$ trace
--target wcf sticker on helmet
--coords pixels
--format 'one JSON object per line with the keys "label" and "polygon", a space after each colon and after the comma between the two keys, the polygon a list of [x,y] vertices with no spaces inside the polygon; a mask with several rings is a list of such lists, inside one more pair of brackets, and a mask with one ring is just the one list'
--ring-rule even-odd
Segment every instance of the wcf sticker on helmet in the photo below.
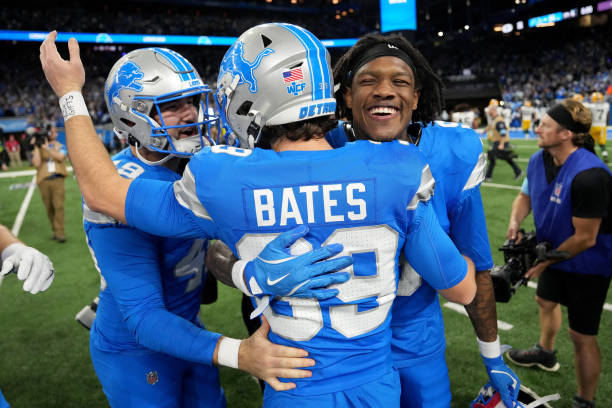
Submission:
{"label": "wcf sticker on helmet", "polygon": [[304,78],[301,66],[286,70],[282,74],[284,83],[286,87],[288,94],[291,94],[295,96],[298,96],[305,92],[304,91],[307,83],[303,82]]}

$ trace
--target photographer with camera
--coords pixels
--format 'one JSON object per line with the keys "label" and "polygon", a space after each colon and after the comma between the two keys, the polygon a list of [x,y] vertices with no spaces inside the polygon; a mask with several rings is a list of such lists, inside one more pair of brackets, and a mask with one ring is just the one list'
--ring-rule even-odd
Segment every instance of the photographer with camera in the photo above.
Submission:
{"label": "photographer with camera", "polygon": [[549,241],[555,250],[568,252],[568,260],[550,259],[535,264],[525,274],[525,278],[539,278],[536,295],[539,311],[541,329],[539,343],[530,349],[509,351],[507,356],[510,361],[522,366],[536,366],[547,371],[557,371],[560,366],[555,356],[554,343],[562,321],[560,303],[568,308],[569,333],[574,346],[575,369],[578,389],[573,401],[573,408],[595,407],[594,399],[601,368],[601,355],[596,336],[612,273],[612,175],[607,167],[592,151],[592,141],[589,135],[591,115],[588,109],[578,101],[566,100],[547,110],[536,130],[540,150],[531,157],[527,170],[527,177],[519,194],[514,200],[507,234],[507,239],[520,241],[519,226],[532,209],[538,242]]}
{"label": "photographer with camera", "polygon": [[30,141],[34,146],[32,162],[37,171],[36,178],[37,182],[45,208],[53,230],[53,239],[61,243],[65,242],[64,223],[64,199],[65,195],[64,184],[64,178],[68,175],[65,162],[67,154],[65,146],[57,140],[57,129],[54,125],[50,125],[46,135],[34,137]]}

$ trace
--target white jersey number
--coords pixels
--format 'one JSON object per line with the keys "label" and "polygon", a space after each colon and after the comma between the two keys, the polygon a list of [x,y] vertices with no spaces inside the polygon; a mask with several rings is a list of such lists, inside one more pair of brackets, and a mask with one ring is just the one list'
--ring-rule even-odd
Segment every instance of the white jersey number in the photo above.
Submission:
{"label": "white jersey number", "polygon": [[397,285],[397,296],[411,296],[419,288],[423,282],[420,275],[414,269],[403,256],[400,259],[400,277],[399,281]]}
{"label": "white jersey number", "polygon": [[[345,270],[351,274],[351,279],[344,283],[332,286],[339,290],[338,298],[345,303],[355,302],[366,298],[375,297],[378,306],[365,311],[358,311],[358,306],[354,304],[331,306],[329,310],[331,327],[349,339],[370,332],[385,321],[395,296],[396,285],[395,280],[395,256],[398,244],[398,233],[387,226],[378,226],[338,229],[333,232],[322,246],[338,242],[344,246],[344,251],[337,256],[365,254],[372,254],[371,259],[375,259],[374,263],[366,263],[363,267],[369,274],[356,275],[352,266]],[[266,310],[265,315],[275,333],[285,338],[296,341],[306,341],[316,336],[323,326],[323,315],[318,301],[314,299],[306,299],[283,297],[282,301],[288,302],[292,310],[292,316],[279,315],[270,308]],[[247,260],[254,259],[273,238],[279,234],[246,234],[236,246],[240,259]],[[312,245],[301,238],[291,247],[291,253],[297,255],[312,250]]]}

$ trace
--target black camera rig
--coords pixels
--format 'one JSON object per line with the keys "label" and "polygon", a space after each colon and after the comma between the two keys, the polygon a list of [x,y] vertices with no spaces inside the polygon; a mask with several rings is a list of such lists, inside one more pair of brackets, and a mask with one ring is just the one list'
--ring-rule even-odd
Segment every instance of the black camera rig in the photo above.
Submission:
{"label": "black camera rig", "polygon": [[546,260],[563,260],[569,258],[569,253],[565,251],[557,251],[552,249],[552,244],[545,241],[538,243],[534,232],[525,233],[523,229],[519,232],[523,234],[523,238],[518,242],[511,240],[507,240],[499,250],[504,253],[504,260],[505,264],[501,266],[495,266],[491,271],[491,277],[493,282],[495,297],[497,302],[507,303],[520,285],[526,286],[528,281],[524,276],[528,270],[538,262]]}

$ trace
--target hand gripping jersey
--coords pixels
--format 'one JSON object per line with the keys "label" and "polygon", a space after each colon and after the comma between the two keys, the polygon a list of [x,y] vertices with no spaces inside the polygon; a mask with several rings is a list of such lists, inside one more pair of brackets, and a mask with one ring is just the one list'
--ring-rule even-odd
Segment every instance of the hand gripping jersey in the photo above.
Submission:
{"label": "hand gripping jersey", "polygon": [[399,257],[402,253],[436,289],[453,287],[465,277],[466,264],[437,222],[429,201],[433,190],[433,181],[427,166],[414,146],[402,142],[382,143],[359,141],[334,150],[276,152],[257,148],[251,151],[224,146],[206,148],[192,159],[181,181],[171,184],[153,180],[136,179],[130,187],[126,203],[126,217],[130,224],[159,235],[215,237],[228,244],[237,256],[243,259],[254,258],[279,232],[307,222],[310,233],[293,246],[294,254],[332,243],[344,244],[343,255],[353,255],[350,280],[337,286],[340,293],[336,298],[324,301],[288,298],[274,299],[265,314],[272,328],[270,339],[275,343],[304,348],[316,362],[311,379],[295,380],[297,389],[282,392],[297,395],[314,395],[341,391],[378,379],[391,371],[389,313],[396,291]]}
{"label": "hand gripping jersey", "polygon": [[[436,184],[432,202],[436,214],[441,226],[461,252],[473,259],[477,271],[490,269],[493,265],[479,187],[484,178],[486,160],[481,142],[476,132],[460,124],[438,121],[423,128],[418,148],[431,168]],[[445,348],[444,328],[437,293],[427,282],[423,281],[409,264],[404,264],[392,313],[392,323],[393,337],[392,344],[394,365],[399,368],[419,363],[434,354],[443,352]],[[333,146],[340,146],[347,141],[344,129],[339,126],[326,136]],[[402,163],[406,158],[397,157],[397,163]]]}
{"label": "hand gripping jersey", "polygon": [[[206,244],[204,240],[165,238],[158,237],[120,223],[105,215],[93,212],[84,204],[84,228],[95,265],[101,274],[102,280],[99,305],[91,332],[92,344],[100,350],[113,352],[142,353],[145,348],[161,352],[186,360],[210,364],[219,335],[201,330],[194,330],[193,323],[202,327],[197,318],[200,307],[200,294],[203,283],[204,263]],[[180,175],[162,166],[149,166],[136,159],[128,148],[112,157],[120,175],[133,179],[152,179],[170,182],[179,179]],[[159,326],[172,335],[160,336]]]}

